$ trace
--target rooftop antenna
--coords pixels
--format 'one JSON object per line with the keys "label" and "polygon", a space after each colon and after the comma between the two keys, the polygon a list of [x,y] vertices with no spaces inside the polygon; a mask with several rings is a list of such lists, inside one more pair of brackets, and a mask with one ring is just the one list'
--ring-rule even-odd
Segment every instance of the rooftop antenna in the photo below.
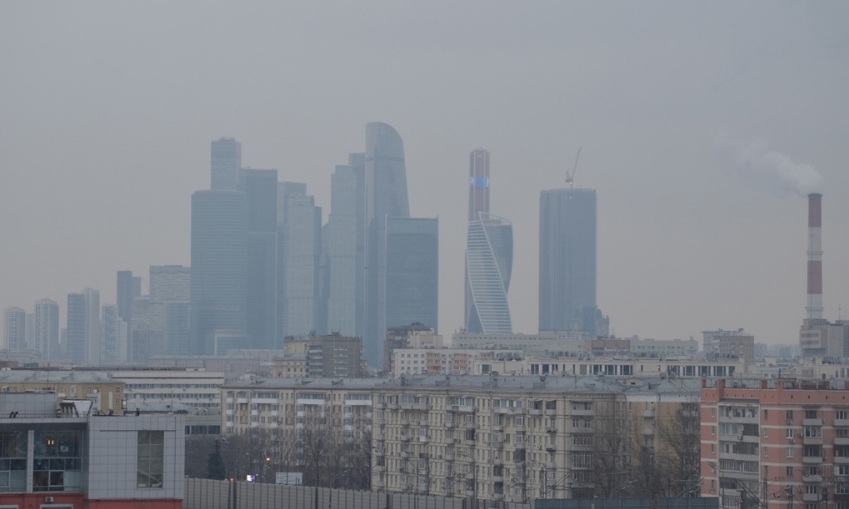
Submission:
{"label": "rooftop antenna", "polygon": [[570,175],[567,171],[565,182],[569,184],[571,189],[573,186],[574,178],[577,168],[579,160],[581,149],[583,147],[579,147],[576,157],[573,169]]}

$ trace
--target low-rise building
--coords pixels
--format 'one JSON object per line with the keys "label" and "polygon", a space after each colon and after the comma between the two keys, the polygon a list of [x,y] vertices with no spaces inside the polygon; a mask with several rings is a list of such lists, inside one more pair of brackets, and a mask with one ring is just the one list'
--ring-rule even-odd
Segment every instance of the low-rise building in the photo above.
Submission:
{"label": "low-rise building", "polygon": [[182,504],[184,485],[184,450],[183,419],[179,416],[118,416],[92,415],[87,401],[57,403],[57,395],[53,393],[1,393],[0,398],[0,445],[0,507],[17,508],[128,509],[142,507],[150,509],[179,509]]}
{"label": "low-rise building", "polygon": [[0,392],[18,392],[47,391],[55,393],[57,399],[86,399],[92,402],[94,409],[103,414],[123,414],[125,401],[124,382],[110,377],[105,373],[78,372],[70,370],[50,370],[0,370]]}

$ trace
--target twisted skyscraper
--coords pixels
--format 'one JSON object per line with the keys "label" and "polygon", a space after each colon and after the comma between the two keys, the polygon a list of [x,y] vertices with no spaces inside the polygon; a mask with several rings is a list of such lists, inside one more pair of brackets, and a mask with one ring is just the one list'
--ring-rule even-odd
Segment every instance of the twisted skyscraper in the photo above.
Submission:
{"label": "twisted skyscraper", "polygon": [[512,325],[507,297],[512,269],[513,245],[512,224],[505,219],[489,214],[489,185],[490,181],[489,166],[489,153],[483,149],[475,149],[470,155],[469,178],[469,220],[465,266],[466,270],[465,287],[465,328],[467,332],[484,333],[512,333]]}

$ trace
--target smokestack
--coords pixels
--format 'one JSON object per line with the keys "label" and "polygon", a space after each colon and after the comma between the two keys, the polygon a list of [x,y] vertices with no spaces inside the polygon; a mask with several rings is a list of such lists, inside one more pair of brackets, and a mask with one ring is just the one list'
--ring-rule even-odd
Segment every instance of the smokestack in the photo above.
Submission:
{"label": "smokestack", "polygon": [[822,286],[822,250],[821,227],[822,210],[821,206],[822,194],[818,193],[810,193],[808,197],[808,231],[807,294],[807,319],[821,319],[823,315]]}

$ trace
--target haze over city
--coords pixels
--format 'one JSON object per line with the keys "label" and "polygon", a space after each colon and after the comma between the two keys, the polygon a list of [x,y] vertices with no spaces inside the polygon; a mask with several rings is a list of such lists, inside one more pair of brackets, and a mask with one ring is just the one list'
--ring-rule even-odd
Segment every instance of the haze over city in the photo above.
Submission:
{"label": "haze over city", "polygon": [[823,191],[824,316],[835,320],[849,308],[849,236],[843,223],[849,215],[849,181],[845,90],[849,89],[849,6],[843,3],[729,2],[698,5],[661,2],[622,4],[448,2],[279,5],[275,2],[97,3],[50,4],[0,3],[0,149],[4,162],[0,203],[0,307],[27,307],[44,296],[59,301],[63,314],[66,295],[88,286],[101,290],[101,303],[114,303],[116,270],[145,274],[149,265],[190,264],[190,202],[193,191],[209,188],[210,141],[230,135],[242,142],[242,166],[278,169],[280,181],[304,182],[327,218],[330,207],[330,174],[352,152],[362,151],[366,122],[387,122],[403,137],[411,216],[439,218],[439,324],[444,335],[462,327],[469,151],[481,146],[491,153],[491,212],[513,221],[513,274],[508,296],[515,332],[536,332],[540,191],[561,187],[582,146],[574,186],[594,188],[598,196],[598,304],[618,336],[688,338],[708,329],[744,327],[758,342],[796,344],[805,304],[806,192]]}

